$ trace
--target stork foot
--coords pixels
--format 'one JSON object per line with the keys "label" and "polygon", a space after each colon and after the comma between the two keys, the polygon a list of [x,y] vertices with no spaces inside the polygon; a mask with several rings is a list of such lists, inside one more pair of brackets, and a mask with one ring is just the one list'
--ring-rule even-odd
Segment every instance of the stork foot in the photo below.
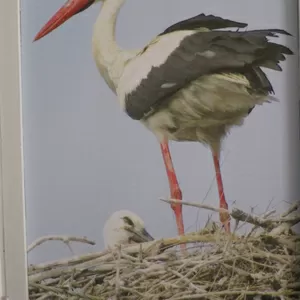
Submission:
{"label": "stork foot", "polygon": [[[231,231],[230,221],[230,217],[229,213],[225,212],[220,212],[219,215],[220,220],[226,233],[230,233]],[[222,203],[221,205],[220,203],[220,208],[222,208],[228,210],[228,206],[227,203]]]}

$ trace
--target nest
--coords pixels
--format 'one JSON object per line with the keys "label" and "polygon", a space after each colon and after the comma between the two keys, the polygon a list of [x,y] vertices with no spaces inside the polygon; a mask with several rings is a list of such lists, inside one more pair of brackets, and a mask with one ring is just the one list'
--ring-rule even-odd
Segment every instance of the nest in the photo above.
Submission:
{"label": "nest", "polygon": [[[59,299],[67,299],[111,300],[123,299],[142,300],[146,299],[157,300],[170,299],[174,300],[203,299],[251,300],[264,299],[300,299],[299,238],[291,228],[300,221],[300,217],[297,213],[298,205],[293,205],[287,212],[274,218],[274,212],[270,212],[261,217],[253,216],[235,208],[230,213],[231,217],[236,220],[236,227],[241,223],[250,223],[253,227],[247,234],[241,235],[234,233],[228,236],[212,223],[201,231],[188,234],[184,236],[159,240],[147,243],[122,246],[109,251],[98,253],[93,253],[68,259],[37,265],[32,265],[28,267],[29,294],[30,300]],[[184,204],[221,211],[207,206],[182,202]],[[37,245],[50,238],[41,239],[30,247],[30,251]],[[58,238],[67,243],[77,238]],[[178,249],[180,244],[188,245],[186,250]],[[83,238],[76,241],[93,243]],[[174,199],[166,202],[176,202]]]}

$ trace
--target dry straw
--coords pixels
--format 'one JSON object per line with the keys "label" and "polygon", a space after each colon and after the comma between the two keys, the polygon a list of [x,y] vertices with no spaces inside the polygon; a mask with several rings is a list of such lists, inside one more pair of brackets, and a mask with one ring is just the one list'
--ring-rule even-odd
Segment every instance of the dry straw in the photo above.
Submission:
{"label": "dry straw", "polygon": [[[30,300],[54,299],[64,299],[77,300],[81,299],[98,300],[110,300],[125,299],[140,300],[144,299],[159,300],[168,299],[172,300],[205,299],[217,300],[224,299],[230,300],[281,299],[300,299],[299,238],[291,228],[300,222],[298,205],[294,204],[286,213],[273,218],[274,212],[270,212],[261,217],[248,214],[238,209],[234,209],[229,213],[236,223],[247,223],[252,225],[252,229],[245,236],[234,233],[230,236],[225,235],[212,223],[201,231],[192,233],[182,237],[164,239],[142,244],[122,246],[114,250],[80,256],[74,256],[69,259],[42,264],[29,266],[28,272]],[[55,237],[51,236],[40,239],[29,247],[28,252],[47,240],[61,240],[66,243],[73,241],[94,244],[85,238],[67,237]],[[184,202],[182,204],[208,209],[219,212],[221,210],[208,206]],[[185,242],[189,248],[184,254],[175,247]],[[166,202],[176,202],[176,200],[162,200]]]}

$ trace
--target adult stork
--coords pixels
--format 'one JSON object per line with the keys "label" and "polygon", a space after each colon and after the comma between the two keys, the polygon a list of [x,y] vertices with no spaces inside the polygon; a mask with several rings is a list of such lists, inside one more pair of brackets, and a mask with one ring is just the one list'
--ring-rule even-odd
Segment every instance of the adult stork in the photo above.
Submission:
{"label": "adult stork", "polygon": [[[285,55],[289,55],[293,52],[285,46],[269,41],[268,37],[275,37],[279,34],[291,35],[282,29],[240,30],[248,25],[215,16],[201,14],[173,25],[160,34],[141,50],[125,51],[118,46],[115,37],[115,26],[118,13],[125,0],[68,0],[37,34],[35,40],[42,38],[73,16],[99,1],[103,2],[94,30],[92,48],[97,67],[111,90],[116,94],[122,108],[132,119],[140,121],[155,134],[160,143],[169,182],[171,197],[175,199],[182,199],[182,195],[173,165],[167,141],[189,141],[200,142],[209,146],[212,151],[221,208],[228,208],[224,193],[219,161],[221,142],[232,126],[240,126],[255,106],[272,100],[273,87],[261,67],[281,71],[280,62],[285,60]],[[179,235],[184,234],[184,229],[181,204],[172,204],[175,215]],[[230,233],[230,216],[224,212],[220,214],[220,219],[226,231]],[[225,28],[236,28],[231,31]]]}

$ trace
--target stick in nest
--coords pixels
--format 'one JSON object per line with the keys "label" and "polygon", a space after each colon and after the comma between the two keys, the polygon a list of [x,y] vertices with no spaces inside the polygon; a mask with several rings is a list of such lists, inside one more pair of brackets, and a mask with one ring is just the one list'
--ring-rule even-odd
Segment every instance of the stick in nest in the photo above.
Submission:
{"label": "stick in nest", "polygon": [[[28,274],[30,300],[54,299],[118,300],[118,296],[122,300],[184,299],[227,300],[235,300],[258,295],[286,296],[290,300],[299,299],[299,291],[295,276],[300,273],[297,264],[300,258],[293,246],[289,251],[285,251],[288,243],[293,243],[299,240],[297,236],[285,231],[279,236],[272,237],[270,227],[258,236],[245,238],[237,234],[232,236],[220,235],[219,231],[190,233],[182,236],[158,240],[136,245],[123,245],[121,249],[115,249],[85,257],[70,258],[69,264],[65,260],[43,265],[44,271],[41,265],[29,269]],[[171,252],[160,250],[184,243],[194,243],[205,242],[211,246],[203,251],[201,244],[199,249],[184,256]],[[277,228],[283,224],[288,224],[293,218],[289,214],[280,216],[272,221]],[[228,251],[224,252],[224,246],[229,239],[231,242]],[[245,222],[254,219],[248,218]],[[215,212],[220,210],[212,208]]]}
{"label": "stick in nest", "polygon": [[93,245],[95,245],[95,242],[90,240],[85,237],[66,236],[52,235],[47,235],[49,236],[44,236],[36,240],[31,244],[29,246],[27,250],[27,254],[28,253],[38,246],[48,241],[60,241],[66,244],[72,252],[73,252],[71,248],[70,247],[70,242],[78,242]]}
{"label": "stick in nest", "polygon": [[160,200],[167,203],[177,203],[185,205],[190,206],[201,208],[209,210],[216,212],[226,212],[237,221],[241,221],[245,222],[267,229],[271,230],[278,227],[279,223],[286,223],[285,227],[291,227],[296,224],[300,222],[300,215],[295,215],[292,217],[287,217],[291,212],[296,210],[295,209],[299,207],[295,205],[293,206],[279,218],[275,219],[269,219],[257,217],[236,208],[233,208],[231,212],[229,210],[221,208],[216,208],[212,206],[184,201],[173,199],[167,199],[161,198]]}

